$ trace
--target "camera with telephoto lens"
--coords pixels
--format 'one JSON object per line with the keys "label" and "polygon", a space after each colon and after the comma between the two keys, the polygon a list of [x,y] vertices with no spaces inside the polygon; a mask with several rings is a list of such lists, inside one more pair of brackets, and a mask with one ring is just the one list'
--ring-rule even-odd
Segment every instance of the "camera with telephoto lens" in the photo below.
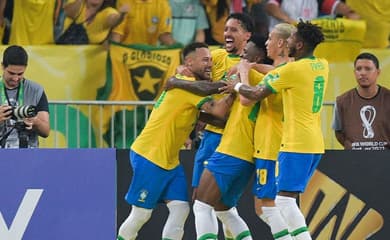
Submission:
{"label": "camera with telephoto lens", "polygon": [[37,111],[36,106],[30,105],[24,105],[20,106],[12,107],[11,118],[12,119],[17,120],[21,120],[21,119],[34,117],[37,115]]}

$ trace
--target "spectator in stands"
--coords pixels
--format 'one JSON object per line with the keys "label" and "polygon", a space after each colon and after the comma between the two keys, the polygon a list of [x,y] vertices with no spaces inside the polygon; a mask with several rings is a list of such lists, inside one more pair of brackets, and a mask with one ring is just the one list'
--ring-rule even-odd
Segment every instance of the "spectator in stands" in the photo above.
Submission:
{"label": "spectator in stands", "polygon": [[156,0],[145,0],[141,1],[137,0],[117,0],[117,7],[125,3],[129,4],[130,8],[129,12],[123,22],[113,30],[111,39],[116,42],[119,42],[125,44],[142,44],[155,45],[159,44],[166,45],[174,45],[176,42],[172,36],[172,19],[171,10],[168,1]]}
{"label": "spectator in stands", "polygon": [[54,43],[54,35],[53,31],[54,27],[56,7],[59,7],[62,0],[47,0],[43,1],[29,0],[13,0],[13,11],[10,34],[9,44],[26,45],[50,44]]}
{"label": "spectator in stands", "polygon": [[207,37],[207,43],[211,45],[222,45],[225,43],[224,36],[224,31],[225,23],[230,13],[239,13],[243,12],[242,0],[201,0],[201,3],[205,6],[210,25],[210,31]]}
{"label": "spectator in stands", "polygon": [[125,4],[119,7],[119,11],[114,8],[114,4],[112,0],[69,0],[63,7],[67,18],[65,22],[64,30],[68,27],[72,21],[76,21],[76,23],[82,23],[86,30],[90,44],[99,44],[103,43],[108,39],[111,29],[118,25],[122,21],[129,10],[129,6]]}
{"label": "spectator in stands", "polygon": [[172,12],[172,30],[173,38],[177,41],[184,45],[186,45],[192,42],[205,42],[205,29],[209,28],[208,22],[203,6],[199,4],[199,0],[171,0],[169,1]]}
{"label": "spectator in stands", "polygon": [[362,53],[355,58],[354,67],[354,73],[358,86],[337,97],[334,112],[333,128],[337,139],[342,146],[346,149],[361,150],[384,150],[390,148],[390,125],[388,122],[388,116],[390,116],[390,90],[377,84],[377,79],[380,73],[379,62],[376,56],[370,53]]}
{"label": "spectator in stands", "polygon": [[366,32],[365,39],[363,43],[363,48],[383,48],[390,47],[390,1],[376,0],[347,0],[346,3],[358,14],[366,21]]}
{"label": "spectator in stands", "polygon": [[324,1],[314,0],[303,0],[299,1],[293,0],[269,0],[266,5],[266,11],[270,17],[269,28],[270,32],[274,26],[279,23],[284,22],[292,24],[296,23],[299,18],[306,20],[310,20],[316,18],[321,15],[341,15],[346,17],[350,19],[358,19],[361,17],[356,13],[346,4],[342,2],[335,0]]}
{"label": "spectator in stands", "polygon": [[[36,83],[24,78],[24,73],[27,66],[28,56],[25,50],[20,46],[13,45],[8,47],[4,52],[2,62],[3,74],[0,80],[0,144],[1,148],[34,148],[38,147],[38,136],[43,137],[48,137],[50,129],[48,101],[43,87]],[[15,114],[16,110],[11,110],[20,108],[24,106],[26,111],[19,111]],[[30,105],[37,107],[34,112]],[[35,116],[27,114],[37,112]]]}
{"label": "spectator in stands", "polygon": [[268,15],[265,10],[266,1],[262,0],[258,0],[260,1],[254,3],[249,6],[248,7],[248,11],[252,18],[253,18],[255,26],[255,31],[253,32],[257,33],[262,36],[267,37],[269,33],[268,26],[269,28],[269,20]]}

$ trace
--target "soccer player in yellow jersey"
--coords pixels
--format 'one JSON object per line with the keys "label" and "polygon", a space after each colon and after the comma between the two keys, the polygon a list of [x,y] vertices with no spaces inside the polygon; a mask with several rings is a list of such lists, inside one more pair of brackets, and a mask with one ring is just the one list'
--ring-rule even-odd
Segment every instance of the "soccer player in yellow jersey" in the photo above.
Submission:
{"label": "soccer player in yellow jersey", "polygon": [[324,144],[321,126],[320,115],[322,108],[323,100],[328,80],[329,69],[328,62],[324,59],[320,59],[313,56],[313,52],[316,46],[325,39],[319,27],[308,22],[298,22],[297,28],[288,39],[289,56],[294,57],[295,61],[286,64],[278,69],[277,73],[270,72],[264,78],[265,84],[253,88],[242,83],[231,82],[221,89],[230,92],[232,88],[249,99],[260,101],[274,93],[281,93],[283,105],[283,125],[281,146],[278,157],[279,165],[279,174],[276,180],[278,194],[276,198],[276,204],[288,226],[290,233],[294,239],[303,240],[311,239],[304,217],[296,202],[297,198],[305,189],[324,152]]}
{"label": "soccer player in yellow jersey", "polygon": [[[260,108],[256,120],[254,134],[254,154],[256,169],[256,178],[254,182],[253,189],[255,197],[255,207],[256,213],[270,228],[274,239],[283,240],[292,240],[291,236],[288,230],[288,227],[274,201],[277,193],[276,188],[276,162],[279,151],[282,134],[282,121],[283,117],[282,98],[280,92],[266,98],[256,105],[260,104]],[[287,44],[287,40],[295,28],[294,26],[286,23],[281,23],[276,25],[270,33],[266,44],[268,57],[272,59],[275,69],[270,72],[271,75],[275,75],[281,67],[289,61]],[[241,81],[248,85],[246,79],[248,69],[254,64],[249,64],[244,60],[240,62],[239,69]],[[241,102],[245,106],[254,102],[246,98],[240,94]],[[264,84],[263,80],[260,84]]]}
{"label": "soccer player in yellow jersey", "polygon": [[[230,15],[225,23],[224,33],[225,45],[224,49],[217,49],[212,51],[212,77],[213,81],[218,81],[226,77],[230,69],[238,63],[246,45],[251,36],[254,29],[253,21],[248,14],[234,13]],[[194,197],[196,194],[196,188],[198,187],[200,178],[204,168],[204,163],[215,151],[221,139],[223,128],[215,127],[211,125],[207,125],[199,148],[196,153],[194,163],[194,168],[193,172],[192,185],[194,189]],[[217,93],[208,90],[203,81],[201,82],[175,81],[174,87],[181,88],[199,94],[204,94]],[[226,239],[231,239],[229,231],[224,226],[224,230]],[[241,219],[236,211],[234,216],[238,219]]]}
{"label": "soccer player in yellow jersey", "polygon": [[[227,111],[230,107],[233,99],[230,95],[218,101],[214,101],[211,97],[205,98],[180,89],[174,89],[167,92],[163,92],[158,100],[144,129],[131,146],[130,159],[133,170],[133,176],[129,190],[125,197],[126,201],[133,206],[130,215],[119,228],[118,240],[131,240],[136,239],[138,231],[148,220],[157,204],[161,202],[166,203],[169,210],[169,215],[163,230],[162,239],[182,240],[184,224],[189,212],[188,195],[184,170],[179,161],[179,152],[181,147],[193,128],[200,110],[210,113],[221,118],[225,117]],[[191,71],[194,77],[186,80],[211,79],[211,55],[207,45],[203,43],[192,43],[183,49],[183,53],[185,64]]]}
{"label": "soccer player in yellow jersey", "polygon": [[[240,104],[240,100],[238,97],[234,102],[220,142],[215,152],[204,163],[205,168],[201,177],[194,205],[195,224],[196,224],[197,239],[217,239],[217,234],[218,230],[217,221],[213,214],[214,209],[217,216],[226,226],[231,232],[234,239],[242,239],[248,240],[252,239],[249,229],[245,222],[240,218],[234,217],[236,213],[235,207],[251,177],[254,172],[253,149],[253,135],[256,115],[258,109]],[[251,40],[247,44],[242,57],[252,61],[257,61],[261,62],[265,57],[265,38],[257,37],[252,36]],[[250,78],[250,83],[254,86],[261,80],[263,75],[253,70],[254,76]]]}

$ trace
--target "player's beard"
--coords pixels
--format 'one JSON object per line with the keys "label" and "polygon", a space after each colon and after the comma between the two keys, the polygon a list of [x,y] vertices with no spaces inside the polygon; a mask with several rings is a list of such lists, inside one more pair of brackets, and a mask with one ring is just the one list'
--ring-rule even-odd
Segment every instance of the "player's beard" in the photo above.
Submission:
{"label": "player's beard", "polygon": [[290,47],[289,50],[288,56],[290,57],[294,57],[295,59],[297,51],[295,48],[296,47]]}

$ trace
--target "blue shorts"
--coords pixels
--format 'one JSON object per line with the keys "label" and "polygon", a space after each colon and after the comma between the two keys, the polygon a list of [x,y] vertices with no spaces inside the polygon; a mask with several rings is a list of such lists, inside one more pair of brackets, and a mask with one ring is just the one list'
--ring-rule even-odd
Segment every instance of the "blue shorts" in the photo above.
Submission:
{"label": "blue shorts", "polygon": [[215,151],[219,144],[221,139],[222,134],[217,133],[206,130],[205,130],[203,134],[203,138],[201,141],[199,148],[196,153],[194,161],[194,163],[192,181],[192,187],[198,187],[199,185],[200,178],[203,172],[204,166],[204,161],[208,160]]}
{"label": "blue shorts", "polygon": [[256,168],[256,177],[253,186],[253,193],[257,198],[262,199],[266,198],[269,199],[275,199],[276,197],[277,192],[276,185],[276,172],[275,174],[276,166],[276,161],[272,160],[261,159],[257,158],[255,162]]}
{"label": "blue shorts", "polygon": [[131,150],[130,153],[130,161],[133,171],[133,176],[127,195],[126,193],[125,199],[129,204],[148,209],[153,209],[157,204],[166,200],[177,200],[188,201],[188,192],[183,165],[180,165],[171,170],[164,169],[154,164],[140,155]]}
{"label": "blue shorts", "polygon": [[320,161],[322,154],[302,153],[280,152],[278,157],[279,165],[279,174],[276,180],[277,182],[277,192],[283,191],[294,192],[298,192],[303,193],[309,181]]}
{"label": "blue shorts", "polygon": [[254,171],[254,165],[244,160],[237,158],[224,154],[217,152],[215,152],[205,164],[205,168],[207,168],[213,175],[216,181],[221,193],[221,199],[224,204],[229,207],[236,206],[238,201],[243,193],[248,183],[251,179],[253,175]]}

